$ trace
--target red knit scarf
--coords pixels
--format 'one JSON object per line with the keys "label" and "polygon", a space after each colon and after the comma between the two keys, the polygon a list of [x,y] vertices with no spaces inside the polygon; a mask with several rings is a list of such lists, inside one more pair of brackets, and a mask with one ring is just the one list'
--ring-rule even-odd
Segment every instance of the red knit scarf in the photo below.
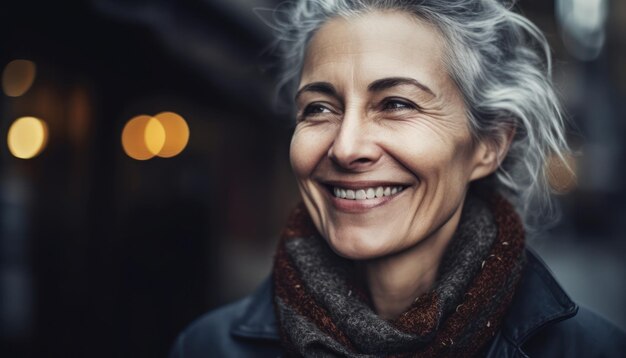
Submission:
{"label": "red knit scarf", "polygon": [[[310,355],[365,357],[369,355],[403,357],[472,357],[484,350],[498,330],[503,317],[512,299],[524,263],[524,235],[522,223],[512,206],[499,195],[489,199],[488,209],[492,214],[495,237],[483,256],[472,258],[476,272],[468,281],[456,302],[444,302],[435,289],[420,296],[408,310],[390,323],[364,311],[372,309],[365,291],[359,289],[352,279],[347,261],[333,254],[318,234],[303,205],[294,210],[284,231],[276,254],[273,275],[276,312],[280,327],[283,345],[290,354],[295,356]],[[355,314],[342,315],[335,313],[327,302],[335,303],[332,292],[315,293],[315,285],[305,279],[302,273],[304,269],[297,264],[320,258],[314,256],[327,256],[323,265],[333,266],[328,271],[331,277],[345,278],[347,295],[336,296],[353,303]],[[402,338],[397,344],[386,345],[387,329]],[[363,323],[361,333],[359,323],[347,322],[357,320],[361,313],[370,323]],[[368,331],[373,324],[386,328],[381,330],[381,335]],[[288,250],[289,242],[297,249]],[[469,215],[464,220],[476,220]]]}

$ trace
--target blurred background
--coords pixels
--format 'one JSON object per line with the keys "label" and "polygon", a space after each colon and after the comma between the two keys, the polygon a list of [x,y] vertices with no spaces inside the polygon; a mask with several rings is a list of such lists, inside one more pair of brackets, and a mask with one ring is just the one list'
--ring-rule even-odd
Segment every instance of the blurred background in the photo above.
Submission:
{"label": "blurred background", "polygon": [[[280,0],[102,0],[57,2],[24,0],[0,4],[0,65],[2,85],[0,103],[0,357],[165,357],[177,333],[201,313],[251,292],[270,272],[276,236],[299,196],[287,160],[292,121],[273,107],[275,71],[270,29],[252,9],[275,7]],[[579,176],[574,181],[557,162],[552,163],[551,178],[564,216],[558,225],[531,241],[573,298],[626,329],[626,192],[624,159],[626,150],[626,2],[619,0],[520,0],[518,7],[545,32],[554,50],[555,81],[576,130],[569,139],[580,155],[570,158]]]}

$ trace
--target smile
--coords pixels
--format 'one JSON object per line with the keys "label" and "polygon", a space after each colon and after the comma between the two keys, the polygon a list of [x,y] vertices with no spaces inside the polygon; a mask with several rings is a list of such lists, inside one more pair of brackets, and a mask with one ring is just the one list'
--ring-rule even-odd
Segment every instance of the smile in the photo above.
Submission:
{"label": "smile", "polygon": [[405,188],[402,186],[384,186],[372,187],[360,189],[351,189],[335,186],[332,189],[332,193],[336,198],[352,200],[369,200],[377,198],[386,197],[394,195],[402,191]]}
{"label": "smile", "polygon": [[394,201],[400,194],[405,192],[412,185],[397,182],[381,181],[320,181],[325,190],[334,208],[340,212],[355,214],[365,213],[372,209],[383,206],[390,202]]}

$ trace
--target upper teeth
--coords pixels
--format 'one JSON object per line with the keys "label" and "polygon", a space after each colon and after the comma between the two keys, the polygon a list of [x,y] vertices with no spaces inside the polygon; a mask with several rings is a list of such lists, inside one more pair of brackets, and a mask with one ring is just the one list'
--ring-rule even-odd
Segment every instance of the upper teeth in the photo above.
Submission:
{"label": "upper teeth", "polygon": [[337,187],[333,187],[333,192],[336,197],[341,198],[355,200],[363,200],[383,197],[384,196],[390,196],[395,194],[403,190],[403,187],[400,186],[386,187],[379,186],[370,188],[354,190],[350,189],[345,189]]}

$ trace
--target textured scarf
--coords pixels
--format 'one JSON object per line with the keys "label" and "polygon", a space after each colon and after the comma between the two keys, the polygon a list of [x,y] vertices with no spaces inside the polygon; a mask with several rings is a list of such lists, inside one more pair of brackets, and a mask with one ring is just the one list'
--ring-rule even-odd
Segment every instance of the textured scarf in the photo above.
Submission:
{"label": "textured scarf", "polygon": [[318,234],[303,205],[294,210],[284,231],[276,255],[273,273],[274,291],[274,303],[283,345],[290,355],[312,357],[379,357],[383,356],[406,357],[471,357],[484,350],[495,334],[510,303],[524,263],[524,234],[521,222],[511,205],[500,196],[493,197],[487,202],[469,195],[464,206],[459,226],[443,257],[434,287],[428,292],[418,297],[406,311],[393,321],[387,321],[377,316],[365,290],[356,284],[353,263],[335,254]]}

